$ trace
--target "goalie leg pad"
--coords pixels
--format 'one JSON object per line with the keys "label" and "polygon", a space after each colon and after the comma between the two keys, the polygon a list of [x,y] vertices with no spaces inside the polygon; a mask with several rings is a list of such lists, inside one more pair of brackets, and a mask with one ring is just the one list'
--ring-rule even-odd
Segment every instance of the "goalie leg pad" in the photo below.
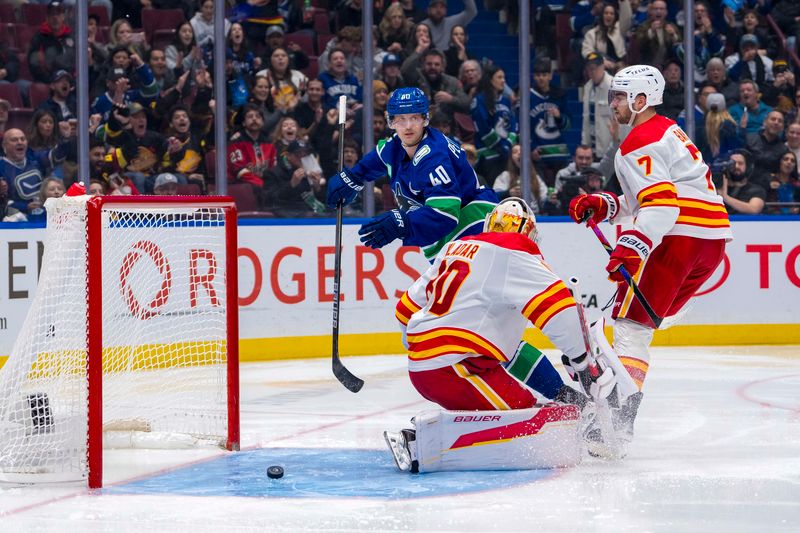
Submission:
{"label": "goalie leg pad", "polygon": [[579,409],[574,405],[549,405],[544,407],[503,411],[426,411],[415,417],[416,433],[416,450],[420,472],[478,470],[509,470],[563,467],[577,464],[581,458],[581,447],[579,431],[580,419]]}
{"label": "goalie leg pad", "polygon": [[563,380],[548,358],[539,350],[525,341],[521,341],[515,354],[509,362],[505,364],[506,369],[510,374],[530,388],[539,393],[548,399],[553,399],[564,384]]}

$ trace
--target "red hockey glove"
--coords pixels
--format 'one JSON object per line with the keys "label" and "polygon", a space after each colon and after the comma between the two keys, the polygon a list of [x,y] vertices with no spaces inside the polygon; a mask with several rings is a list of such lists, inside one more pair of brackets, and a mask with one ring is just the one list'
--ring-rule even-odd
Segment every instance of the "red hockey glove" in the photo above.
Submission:
{"label": "red hockey glove", "polygon": [[643,234],[635,230],[631,230],[622,232],[612,253],[606,269],[609,274],[609,279],[616,282],[626,282],[620,271],[620,267],[624,267],[631,277],[635,276],[644,260],[649,256],[652,248],[652,242]]}
{"label": "red hockey glove", "polygon": [[571,200],[569,207],[569,214],[574,221],[578,223],[582,223],[586,215],[590,212],[590,217],[595,223],[599,223],[607,219],[612,219],[617,215],[619,205],[617,196],[609,192],[598,192],[600,193],[578,195]]}

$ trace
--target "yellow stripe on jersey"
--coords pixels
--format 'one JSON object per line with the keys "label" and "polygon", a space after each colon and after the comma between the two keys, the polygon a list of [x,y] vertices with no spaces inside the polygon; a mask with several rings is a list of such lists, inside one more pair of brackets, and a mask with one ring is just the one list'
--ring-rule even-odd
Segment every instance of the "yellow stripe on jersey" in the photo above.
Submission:
{"label": "yellow stripe on jersey", "polygon": [[[623,318],[626,316],[633,299],[634,295],[634,291],[630,287],[626,285],[627,287],[626,293],[618,315],[619,318]],[[637,283],[638,283],[647,260],[646,258],[640,266],[637,272],[632,274],[632,279]]]}
{"label": "yellow stripe on jersey", "polygon": [[575,305],[575,301],[570,295],[569,297],[565,297],[550,306],[546,311],[539,315],[539,316],[534,323],[535,326],[541,330],[552,316],[566,308]]}
{"label": "yellow stripe on jersey", "polygon": [[524,308],[522,314],[528,316],[545,300],[560,290],[565,289],[565,285],[561,281],[557,281],[547,289],[532,299]]}
{"label": "yellow stripe on jersey", "polygon": [[407,334],[409,358],[413,360],[429,359],[441,355],[471,353],[491,356],[501,361],[507,361],[505,354],[490,342],[479,335],[466,330],[444,327],[417,334]]}
{"label": "yellow stripe on jersey", "polygon": [[729,227],[730,223],[728,219],[712,219],[697,217],[679,215],[679,216],[676,220],[676,224],[684,224],[708,226],[725,227]]}
{"label": "yellow stripe on jersey", "polygon": [[716,204],[706,201],[702,201],[690,199],[679,197],[678,202],[681,207],[694,208],[702,209],[708,211],[714,211],[722,213],[727,214],[726,208],[721,204]]}
{"label": "yellow stripe on jersey", "polygon": [[637,194],[637,200],[640,206],[647,201],[647,197],[661,193],[667,193],[667,197],[671,196],[676,197],[677,195],[677,191],[674,184],[670,182],[660,182],[643,189]]}
{"label": "yellow stripe on jersey", "polygon": [[677,199],[662,198],[658,199],[648,200],[645,205],[641,206],[642,209],[653,207],[660,207],[664,206],[671,207],[678,207],[679,205]]}
{"label": "yellow stripe on jersey", "polygon": [[511,410],[508,405],[483,379],[476,375],[471,374],[462,363],[456,363],[452,365],[459,377],[464,378],[480,392],[495,409],[500,410]]}
{"label": "yellow stripe on jersey", "polygon": [[412,315],[422,308],[412,300],[411,300],[407,292],[404,292],[396,306],[395,316],[400,323],[406,326]]}

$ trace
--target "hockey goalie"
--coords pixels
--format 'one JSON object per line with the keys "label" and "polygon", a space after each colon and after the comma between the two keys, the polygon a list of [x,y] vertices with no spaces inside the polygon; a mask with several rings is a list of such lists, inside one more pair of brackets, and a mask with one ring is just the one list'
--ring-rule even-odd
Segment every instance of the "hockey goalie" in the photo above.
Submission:
{"label": "hockey goalie", "polygon": [[[529,321],[542,331],[565,356],[564,360],[571,372],[585,372],[591,355],[585,349],[584,326],[578,314],[574,298],[562,280],[546,265],[537,244],[537,228],[534,215],[524,200],[511,197],[501,202],[485,219],[483,233],[453,241],[440,251],[430,268],[402,295],[395,313],[403,328],[408,354],[410,380],[419,393],[445,410],[421,413],[413,419],[414,428],[383,434],[400,470],[411,471],[530,469],[569,466],[579,463],[582,454],[581,415],[593,409],[589,397],[565,384],[546,356],[525,342],[519,341]],[[594,396],[603,398],[615,387],[612,368],[604,368],[584,384]],[[532,390],[552,401],[539,406]]]}

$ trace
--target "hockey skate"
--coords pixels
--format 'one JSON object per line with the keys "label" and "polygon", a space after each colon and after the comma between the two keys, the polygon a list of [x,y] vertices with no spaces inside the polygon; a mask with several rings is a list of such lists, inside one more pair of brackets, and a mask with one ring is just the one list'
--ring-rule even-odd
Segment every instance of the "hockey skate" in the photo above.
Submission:
{"label": "hockey skate", "polygon": [[415,430],[411,429],[404,429],[399,432],[394,432],[384,431],[384,437],[398,469],[405,472],[418,473],[418,462],[415,458],[415,449],[416,439]]}

